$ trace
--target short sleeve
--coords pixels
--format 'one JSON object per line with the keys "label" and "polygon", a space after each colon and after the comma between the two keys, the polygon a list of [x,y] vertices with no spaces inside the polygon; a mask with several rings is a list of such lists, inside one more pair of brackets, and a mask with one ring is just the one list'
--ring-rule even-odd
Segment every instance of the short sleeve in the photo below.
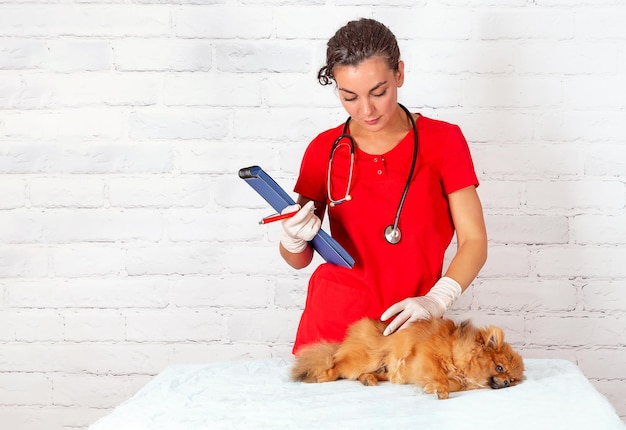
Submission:
{"label": "short sleeve", "polygon": [[441,178],[443,189],[446,195],[471,185],[478,186],[479,182],[475,172],[474,166],[468,144],[459,127],[455,125],[450,125],[445,142],[445,146],[441,169]]}

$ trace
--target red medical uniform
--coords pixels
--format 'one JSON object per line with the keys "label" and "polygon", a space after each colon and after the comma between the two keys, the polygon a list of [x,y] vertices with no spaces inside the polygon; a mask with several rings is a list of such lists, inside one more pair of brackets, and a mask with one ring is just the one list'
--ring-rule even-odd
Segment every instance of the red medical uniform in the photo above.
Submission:
{"label": "red medical uniform", "polygon": [[[402,238],[398,244],[389,244],[384,237],[384,229],[394,222],[398,205],[408,177],[414,150],[414,139],[412,130],[392,149],[384,154],[368,154],[355,147],[355,161],[350,192],[352,199],[332,207],[328,204],[327,175],[332,144],[341,133],[343,125],[321,133],[310,143],[305,152],[295,190],[298,194],[313,200],[326,202],[331,234],[355,260],[355,266],[350,269],[327,263],[320,265],[310,277],[305,308],[300,321],[293,352],[308,344],[323,341],[342,341],[349,325],[362,317],[379,318],[389,306],[406,298],[425,295],[442,275],[444,254],[454,234],[454,228],[446,195],[468,186],[479,186],[467,142],[458,126],[421,116],[416,121],[419,140],[417,162],[399,221]],[[350,146],[341,144],[334,154],[331,175],[332,198],[336,200],[344,197],[350,170]]]}

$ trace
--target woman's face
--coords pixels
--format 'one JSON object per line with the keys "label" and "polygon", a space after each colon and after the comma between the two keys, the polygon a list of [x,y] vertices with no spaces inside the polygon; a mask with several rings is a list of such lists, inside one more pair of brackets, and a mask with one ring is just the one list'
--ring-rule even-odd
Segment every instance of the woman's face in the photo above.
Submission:
{"label": "woman's face", "polygon": [[397,71],[391,70],[384,59],[377,57],[372,57],[355,66],[336,66],[333,71],[341,103],[354,122],[368,132],[375,132],[384,129],[393,119],[398,107],[397,102],[397,89],[402,86],[404,77],[404,62],[399,62]]}

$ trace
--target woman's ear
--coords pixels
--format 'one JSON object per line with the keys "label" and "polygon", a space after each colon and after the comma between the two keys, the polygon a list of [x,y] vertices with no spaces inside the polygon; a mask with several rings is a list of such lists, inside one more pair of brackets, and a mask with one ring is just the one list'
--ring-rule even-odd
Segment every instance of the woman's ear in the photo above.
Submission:
{"label": "woman's ear", "polygon": [[396,73],[397,85],[398,89],[399,88],[403,85],[404,79],[404,62],[399,60],[398,65],[398,69]]}

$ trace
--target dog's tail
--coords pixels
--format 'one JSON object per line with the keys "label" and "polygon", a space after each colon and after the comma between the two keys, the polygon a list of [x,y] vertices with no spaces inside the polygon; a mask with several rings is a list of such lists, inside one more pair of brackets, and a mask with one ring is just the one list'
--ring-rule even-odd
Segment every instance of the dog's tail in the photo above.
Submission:
{"label": "dog's tail", "polygon": [[334,356],[340,345],[339,343],[331,343],[323,342],[305,347],[296,355],[296,359],[291,371],[291,376],[294,381],[311,382],[324,382],[328,380],[326,376],[328,371],[334,367]]}

